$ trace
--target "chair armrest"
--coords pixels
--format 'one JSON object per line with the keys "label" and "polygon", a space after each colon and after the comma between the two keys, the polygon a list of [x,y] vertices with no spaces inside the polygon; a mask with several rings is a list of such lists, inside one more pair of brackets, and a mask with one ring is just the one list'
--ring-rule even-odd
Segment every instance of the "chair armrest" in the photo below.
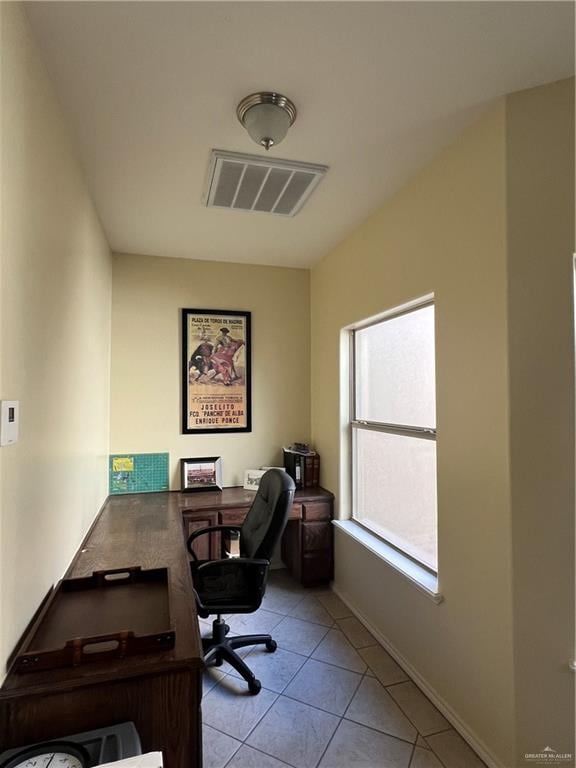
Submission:
{"label": "chair armrest", "polygon": [[186,544],[188,551],[195,561],[197,557],[193,551],[191,545],[194,540],[199,536],[220,531],[240,531],[242,526],[232,525],[216,525],[214,526],[205,527],[192,532],[188,538]]}
{"label": "chair armrest", "polygon": [[225,571],[246,570],[263,567],[268,567],[271,561],[264,559],[255,559],[249,558],[235,557],[204,562],[197,568],[196,573],[203,574],[211,569],[217,567]]}

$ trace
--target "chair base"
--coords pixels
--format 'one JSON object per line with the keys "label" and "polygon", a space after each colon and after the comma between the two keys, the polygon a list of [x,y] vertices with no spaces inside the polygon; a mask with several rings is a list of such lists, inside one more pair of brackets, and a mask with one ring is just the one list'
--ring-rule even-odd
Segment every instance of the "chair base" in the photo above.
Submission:
{"label": "chair base", "polygon": [[254,645],[264,644],[269,652],[275,652],[277,645],[270,635],[246,635],[227,638],[230,627],[219,617],[213,621],[213,637],[202,638],[204,661],[207,666],[220,666],[224,661],[230,664],[243,678],[247,683],[251,694],[256,695],[261,689],[261,683],[234,649]]}

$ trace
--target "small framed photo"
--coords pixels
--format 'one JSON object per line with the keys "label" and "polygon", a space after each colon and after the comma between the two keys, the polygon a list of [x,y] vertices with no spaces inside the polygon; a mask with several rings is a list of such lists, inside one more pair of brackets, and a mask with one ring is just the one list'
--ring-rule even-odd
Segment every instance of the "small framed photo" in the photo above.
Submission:
{"label": "small framed photo", "polygon": [[246,490],[250,490],[257,491],[262,477],[265,473],[265,470],[250,469],[245,471],[243,488]]}
{"label": "small framed photo", "polygon": [[181,492],[217,491],[222,490],[222,462],[220,457],[202,457],[198,458],[185,458],[180,460],[181,474]]}

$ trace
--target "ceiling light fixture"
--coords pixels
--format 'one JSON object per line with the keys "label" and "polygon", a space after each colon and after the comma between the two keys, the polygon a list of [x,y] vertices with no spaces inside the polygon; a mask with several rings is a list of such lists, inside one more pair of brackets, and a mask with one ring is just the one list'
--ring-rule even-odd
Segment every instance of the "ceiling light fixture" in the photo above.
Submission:
{"label": "ceiling light fixture", "polygon": [[258,92],[245,97],[237,106],[237,117],[254,141],[268,150],[282,141],[296,118],[297,114],[296,108],[292,101],[285,96],[275,92]]}

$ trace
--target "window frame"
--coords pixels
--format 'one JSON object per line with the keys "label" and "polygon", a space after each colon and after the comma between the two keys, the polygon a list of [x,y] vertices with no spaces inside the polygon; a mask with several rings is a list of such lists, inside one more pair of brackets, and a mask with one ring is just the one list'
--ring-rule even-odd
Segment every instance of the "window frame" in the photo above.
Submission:
{"label": "window frame", "polygon": [[[357,490],[358,478],[355,470],[356,454],[357,449],[356,444],[355,430],[365,430],[421,439],[433,440],[437,444],[437,428],[425,427],[370,421],[356,418],[357,399],[356,394],[356,373],[357,365],[356,336],[358,332],[431,306],[435,307],[435,297],[429,297],[389,312],[383,316],[358,325],[350,329],[349,336],[349,416],[348,425],[350,445],[350,465],[351,519],[358,525],[368,531],[394,550],[434,576],[438,577],[438,571],[392,542],[388,539],[378,530],[356,516],[357,502]],[[434,360],[434,381],[436,385],[436,360]],[[433,334],[436,339],[436,326]]]}

